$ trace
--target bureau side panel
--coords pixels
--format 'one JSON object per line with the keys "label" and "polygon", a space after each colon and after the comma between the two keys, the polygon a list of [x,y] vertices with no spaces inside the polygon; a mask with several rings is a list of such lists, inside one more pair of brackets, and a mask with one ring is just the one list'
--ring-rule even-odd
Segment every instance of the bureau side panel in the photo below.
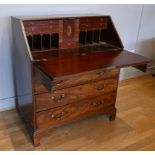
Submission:
{"label": "bureau side panel", "polygon": [[33,98],[32,93],[33,95],[32,82],[32,67],[30,55],[29,55],[23,32],[22,25],[21,21],[15,18],[12,18],[12,23],[13,41],[13,53],[14,71],[15,84],[16,100],[16,106],[18,110],[30,128],[31,129],[33,130]]}

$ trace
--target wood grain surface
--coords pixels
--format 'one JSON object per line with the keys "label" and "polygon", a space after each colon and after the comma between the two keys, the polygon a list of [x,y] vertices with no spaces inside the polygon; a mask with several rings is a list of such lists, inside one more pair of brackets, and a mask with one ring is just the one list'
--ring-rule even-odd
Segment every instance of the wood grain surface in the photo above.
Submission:
{"label": "wood grain surface", "polygon": [[112,122],[108,122],[107,117],[102,116],[98,116],[69,124],[62,127],[57,128],[57,130],[53,130],[49,136],[44,138],[42,145],[36,148],[32,144],[28,134],[23,123],[15,110],[5,111],[0,113],[0,150],[155,150],[155,109],[154,99],[155,97],[155,78],[151,76],[144,76],[123,81],[121,81],[118,88],[118,92],[116,106],[118,110],[116,120]]}

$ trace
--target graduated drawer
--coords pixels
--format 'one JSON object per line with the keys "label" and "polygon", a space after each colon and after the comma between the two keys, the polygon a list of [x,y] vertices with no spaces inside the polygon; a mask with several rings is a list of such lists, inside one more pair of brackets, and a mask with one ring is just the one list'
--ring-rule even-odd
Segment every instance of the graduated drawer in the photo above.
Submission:
{"label": "graduated drawer", "polygon": [[35,95],[36,111],[40,111],[45,110],[56,107],[64,105],[71,103],[78,102],[85,99],[92,98],[97,96],[102,95],[106,93],[112,92],[117,90],[117,78],[113,78],[115,79],[109,79],[101,81],[93,82],[86,84],[74,87],[53,91],[50,93],[46,93]]}
{"label": "graduated drawer", "polygon": [[75,120],[94,114],[98,113],[99,111],[103,112],[102,111],[109,106],[114,104],[115,102],[116,93],[111,93],[109,94],[104,95],[91,99],[85,100],[64,106],[59,107],[48,110],[41,112],[36,113],[36,124],[38,129],[40,128],[44,128],[52,126],[53,127],[69,122],[73,120]]}
{"label": "graduated drawer", "polygon": [[57,90],[51,92],[51,100],[53,103],[54,104],[58,105],[66,104],[78,101],[92,97],[98,96],[104,94],[104,93],[108,93],[116,90],[117,88],[117,78],[112,78],[114,79],[108,79],[100,81],[94,82],[92,82],[85,84],[74,87],[70,87],[65,89]]}
{"label": "graduated drawer", "polygon": [[117,77],[119,74],[119,69],[105,70],[107,69],[101,69],[99,70],[92,71],[85,73],[80,73],[75,75],[63,77],[53,81],[52,84],[52,90],[62,89],[68,87],[75,86],[81,84],[87,83],[91,81],[96,81],[105,79],[113,77]]}

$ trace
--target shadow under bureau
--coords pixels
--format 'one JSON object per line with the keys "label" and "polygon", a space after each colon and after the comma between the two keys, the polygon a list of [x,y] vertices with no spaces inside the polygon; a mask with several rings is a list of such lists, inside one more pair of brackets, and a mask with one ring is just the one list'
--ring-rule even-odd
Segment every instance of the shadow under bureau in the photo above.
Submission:
{"label": "shadow under bureau", "polygon": [[110,120],[114,120],[116,115],[116,110],[115,106],[117,91],[119,76],[119,72],[121,67],[133,66],[141,70],[145,71],[150,60],[144,57],[128,51],[124,50],[122,43],[112,21],[111,16],[95,15],[77,15],[73,16],[67,15],[53,16],[25,17],[12,17],[12,26],[14,46],[13,52],[14,62],[14,69],[16,89],[16,108],[26,124],[35,146],[40,145],[40,139],[44,136],[48,134],[55,128],[61,125],[77,120],[99,114],[103,114],[108,116]]}

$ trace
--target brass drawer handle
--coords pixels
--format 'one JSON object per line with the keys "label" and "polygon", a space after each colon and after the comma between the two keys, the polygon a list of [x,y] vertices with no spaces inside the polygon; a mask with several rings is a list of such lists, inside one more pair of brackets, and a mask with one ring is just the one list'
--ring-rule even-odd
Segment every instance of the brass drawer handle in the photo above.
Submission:
{"label": "brass drawer handle", "polygon": [[[65,115],[65,112],[63,110],[61,113],[57,115],[57,118],[61,118],[61,117]],[[53,119],[55,119],[56,117],[56,116],[53,112],[51,115],[52,120]]]}
{"label": "brass drawer handle", "polygon": [[57,116],[54,114],[55,113],[51,114],[51,118],[53,119]]}
{"label": "brass drawer handle", "polygon": [[66,94],[62,93],[61,95],[60,93],[60,96],[56,98],[55,96],[51,96],[51,100],[53,101],[57,101],[62,99],[66,97]]}
{"label": "brass drawer handle", "polygon": [[64,116],[65,114],[65,112],[63,110],[61,113],[61,116]]}
{"label": "brass drawer handle", "polygon": [[97,107],[102,104],[105,104],[107,102],[103,99],[98,102],[94,102],[91,104],[95,107]]}
{"label": "brass drawer handle", "polygon": [[51,100],[56,101],[56,97],[55,96],[51,96]]}
{"label": "brass drawer handle", "polygon": [[103,90],[104,89],[104,85],[99,85],[101,86],[95,86],[95,89],[98,90]]}
{"label": "brass drawer handle", "polygon": [[60,95],[62,100],[63,97],[64,99],[66,95],[64,93]]}

